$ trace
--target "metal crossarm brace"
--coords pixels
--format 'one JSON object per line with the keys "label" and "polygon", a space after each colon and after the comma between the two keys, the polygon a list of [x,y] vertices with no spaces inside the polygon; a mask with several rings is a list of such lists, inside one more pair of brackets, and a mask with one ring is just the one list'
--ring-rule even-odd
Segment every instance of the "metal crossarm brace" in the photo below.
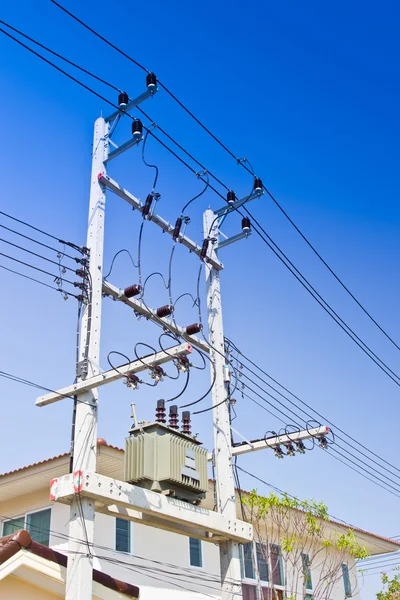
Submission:
{"label": "metal crossarm brace", "polygon": [[218,250],[231,244],[242,239],[248,238],[250,234],[251,236],[251,229],[250,231],[244,232],[237,234],[225,239],[226,240],[219,241],[214,250]]}
{"label": "metal crossarm brace", "polygon": [[120,155],[127,150],[134,146],[139,144],[142,140],[144,136],[135,136],[137,137],[133,137],[124,143],[119,146],[114,150],[109,153],[107,158],[104,162],[104,164],[106,164],[114,158],[115,158]]}
{"label": "metal crossarm brace", "polygon": [[305,440],[312,439],[317,439],[322,436],[328,434],[330,430],[328,426],[322,426],[320,427],[301,431],[297,431],[292,433],[279,436],[275,436],[253,441],[252,440],[235,445],[232,449],[232,455],[237,456],[247,453],[268,448],[272,448],[289,443],[294,443]]}
{"label": "metal crossarm brace", "polygon": [[213,211],[215,215],[220,217],[225,216],[234,210],[240,207],[244,204],[257,198],[261,196],[264,192],[255,192],[243,198],[238,200],[232,204],[226,204],[218,209]]}
{"label": "metal crossarm brace", "polygon": [[109,116],[105,118],[105,122],[110,122],[114,121],[117,116],[122,115],[131,111],[135,107],[143,102],[155,94],[158,90],[158,88],[154,88],[151,90],[147,90],[138,97],[130,102],[122,109],[116,111]]}
{"label": "metal crossarm brace", "polygon": [[[320,426],[320,427],[307,430],[297,431],[285,435],[268,437],[256,440],[250,440],[233,446],[231,452],[233,457],[252,452],[272,448],[289,443],[294,443],[310,439],[317,439],[322,436],[326,435],[330,432],[330,428],[326,426]],[[208,461],[211,462],[213,458],[212,453],[209,453],[207,457]]]}
{"label": "metal crossarm brace", "polygon": [[148,524],[179,533],[194,535],[201,538],[218,541],[223,540],[234,540],[238,543],[246,543],[251,541],[253,537],[253,526],[235,518],[231,519],[211,510],[176,499],[121,481],[92,472],[79,470],[72,473],[53,480],[50,485],[50,499],[70,503],[76,495],[93,499],[103,512],[114,512],[129,520],[142,522],[142,515],[148,515],[152,517]]}
{"label": "metal crossarm brace", "polygon": [[[105,186],[127,202],[134,208],[142,212],[143,208],[143,205],[141,201],[119,185],[119,184],[107,175],[100,173],[99,176],[99,182]],[[150,216],[150,220],[160,227],[165,232],[172,236],[175,227],[170,223],[155,213]],[[200,246],[185,235],[180,235],[177,241],[188,248],[192,252],[199,256],[201,252],[201,246]],[[218,270],[223,270],[223,264],[214,256],[209,256],[208,261],[210,265]]]}
{"label": "metal crossarm brace", "polygon": [[99,375],[87,379],[61,389],[56,392],[39,397],[36,401],[36,406],[44,406],[61,400],[67,397],[81,394],[120,379],[132,373],[138,373],[157,365],[160,365],[184,355],[190,354],[192,350],[191,345],[186,342],[163,351],[143,357],[141,359],[118,367],[118,372],[114,369],[104,372]]}
{"label": "metal crossarm brace", "polygon": [[141,302],[133,298],[129,298],[124,295],[123,291],[107,281],[103,281],[103,294],[111,297],[125,304],[134,310],[134,312],[158,323],[165,323],[166,327],[172,332],[188,341],[191,345],[195,346],[205,352],[209,352],[209,347],[206,342],[194,336],[188,336],[184,328],[180,326],[176,326],[171,319],[158,317],[155,310],[148,308]]}

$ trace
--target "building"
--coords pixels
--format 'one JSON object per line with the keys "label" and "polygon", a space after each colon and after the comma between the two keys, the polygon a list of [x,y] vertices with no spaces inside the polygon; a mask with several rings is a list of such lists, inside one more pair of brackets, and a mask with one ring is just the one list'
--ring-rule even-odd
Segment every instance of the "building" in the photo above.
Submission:
{"label": "building", "polygon": [[[94,599],[107,600],[134,598],[134,589],[139,588],[141,600],[168,599],[197,600],[220,597],[219,560],[219,547],[213,544],[144,525],[97,513],[95,532],[94,569],[117,581],[117,588],[95,580]],[[24,528],[30,533],[37,546],[48,546],[56,552],[66,555],[68,550],[68,534],[69,506],[56,502],[49,502],[50,481],[69,472],[69,452],[61,455],[0,475],[0,503],[1,537],[9,536]],[[10,557],[2,552],[0,539],[0,600],[50,598],[60,597],[65,586],[65,569],[60,558],[41,556],[23,546]],[[242,551],[243,600],[257,600],[257,582],[262,586],[264,600],[278,600],[282,599],[284,573],[279,544],[270,544],[268,562],[260,542],[245,546]],[[122,480],[124,471],[124,451],[101,441],[98,446],[97,471],[103,475]],[[353,580],[356,572],[353,559],[344,560],[331,596],[331,600],[341,600],[347,597],[359,598],[358,591],[354,592]],[[372,556],[398,550],[400,543],[354,528],[354,535]],[[307,573],[306,599],[311,600],[319,581],[319,573],[317,569]],[[329,521],[330,531],[340,534],[347,530],[343,524]],[[210,481],[210,491],[203,503],[206,508],[213,508],[213,485]],[[129,586],[127,594],[121,590],[120,584]],[[303,566],[307,570],[307,557],[302,556]],[[30,595],[26,595],[27,585],[32,587]],[[239,501],[237,517],[241,518]],[[273,582],[275,592],[270,590]],[[42,548],[39,554],[45,554]]]}

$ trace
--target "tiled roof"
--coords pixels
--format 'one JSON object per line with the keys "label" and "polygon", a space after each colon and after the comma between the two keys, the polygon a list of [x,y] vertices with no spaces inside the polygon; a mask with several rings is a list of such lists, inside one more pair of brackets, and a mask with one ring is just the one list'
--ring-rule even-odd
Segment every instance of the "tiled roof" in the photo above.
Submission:
{"label": "tiled roof", "polygon": [[[46,464],[55,460],[65,458],[70,456],[70,452],[68,452],[40,461],[31,464],[0,474],[0,478],[6,476],[34,467]],[[114,449],[119,451],[124,452],[124,450],[116,446],[107,443],[105,444],[99,444],[109,448]]]}
{"label": "tiled roof", "polygon": [[[28,531],[24,530],[19,530],[13,534],[0,538],[0,565],[7,562],[13,556],[21,550],[25,550],[37,555],[45,559],[67,568],[68,557],[63,554],[39,543],[33,541]],[[129,598],[137,600],[139,596],[139,588],[131,584],[116,579],[100,571],[93,569],[93,580],[102,585],[110,589],[125,595]]]}

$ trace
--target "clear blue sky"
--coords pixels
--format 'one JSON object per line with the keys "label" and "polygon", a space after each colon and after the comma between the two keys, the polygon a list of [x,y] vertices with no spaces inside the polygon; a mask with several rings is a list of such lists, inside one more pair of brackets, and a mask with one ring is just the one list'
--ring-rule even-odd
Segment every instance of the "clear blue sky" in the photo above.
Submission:
{"label": "clear blue sky", "polygon": [[[115,6],[103,1],[70,2],[66,5],[155,72],[238,156],[246,156],[291,216],[357,296],[398,342],[400,338],[398,313],[399,199],[399,10],[396,2],[260,2],[153,3]],[[398,464],[398,387],[380,372],[324,313],[254,234],[250,239],[220,253],[226,267],[222,277],[226,334],[259,364],[306,401],[387,460]],[[93,121],[107,106],[1,35],[2,209],[68,240],[85,243]],[[53,388],[68,384],[74,377],[75,300],[63,301],[57,294],[2,271],[0,305],[2,320],[0,352],[2,368]],[[375,486],[317,449],[305,456],[279,461],[267,452],[242,458],[241,465],[292,494],[326,500],[331,513],[368,530],[390,536],[400,534],[398,499]],[[134,95],[144,90],[144,74],[69,19],[48,1],[22,2],[3,4],[2,18]],[[3,399],[1,472],[66,451],[69,446],[71,407],[69,401],[42,410],[34,407],[35,391],[1,379],[0,392]],[[324,269],[266,196],[251,205],[251,210],[319,291],[396,372],[400,355],[368,321]],[[251,179],[161,92],[143,108],[241,195],[248,191]],[[135,398],[142,418],[151,418],[158,392],[131,393],[118,383],[101,393],[99,433],[115,445],[122,445],[129,426],[130,401]],[[159,164],[160,214],[174,221],[185,201],[201,189],[197,180],[152,141],[147,156]],[[158,342],[158,329],[140,322],[123,307],[105,301],[102,367],[106,368],[106,354],[113,349],[131,354],[138,341]],[[136,255],[139,220],[118,198],[109,196],[106,229],[106,266],[116,251],[126,246]],[[152,172],[143,167],[137,148],[113,165],[110,174],[142,199],[151,190]],[[157,269],[166,274],[171,241],[149,225],[144,232],[143,270],[146,275]],[[265,412],[239,398],[236,427],[253,439],[282,426]],[[199,261],[180,247],[174,265],[174,292],[194,291]],[[217,208],[221,202],[210,192],[192,205],[190,235],[201,242],[201,213],[207,205]],[[137,273],[123,256],[110,279],[122,287],[137,280]],[[168,299],[160,279],[154,278],[148,288],[149,304],[165,304]],[[212,444],[210,414],[198,419],[194,427],[208,447]],[[184,300],[176,316],[181,323],[196,321],[196,311]],[[374,599],[377,578],[367,577],[363,600]],[[232,215],[225,231],[235,234],[241,223]],[[189,401],[207,381],[201,379],[186,393]],[[119,140],[129,135],[129,123],[122,123]],[[99,85],[98,89],[115,102],[115,94]],[[254,487],[252,480],[243,478],[243,487]],[[166,393],[177,388],[165,383]]]}

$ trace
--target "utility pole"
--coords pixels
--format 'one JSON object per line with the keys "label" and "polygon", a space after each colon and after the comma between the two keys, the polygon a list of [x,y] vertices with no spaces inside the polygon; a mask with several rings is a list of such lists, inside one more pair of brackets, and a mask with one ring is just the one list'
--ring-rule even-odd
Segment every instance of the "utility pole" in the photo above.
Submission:
{"label": "utility pole", "polygon": [[[89,273],[88,298],[83,310],[79,354],[80,359],[77,365],[77,381],[85,380],[89,373],[94,376],[98,374],[98,365],[100,361],[100,339],[102,296],[102,282],[105,204],[106,198],[104,186],[99,182],[98,174],[104,171],[109,148],[107,137],[110,125],[102,118],[98,118],[95,123],[94,132],[87,241],[87,246],[89,253]],[[92,581],[95,507],[92,499],[78,495],[73,499],[70,510],[68,560],[65,599],[70,600],[93,600]],[[73,453],[72,472],[76,474],[84,471],[96,472],[98,389],[93,388],[75,398]],[[79,487],[80,481],[74,481],[74,485]]]}
{"label": "utility pole", "polygon": [[[233,474],[230,417],[228,400],[228,390],[227,363],[225,359],[223,326],[219,271],[209,263],[205,262],[206,285],[208,320],[208,329],[210,348],[210,358],[215,370],[215,383],[212,389],[214,435],[214,461],[216,476],[216,491],[218,512],[231,519],[236,519],[236,500]],[[220,543],[220,557],[222,596],[222,600],[231,600],[242,596],[239,544],[232,540]],[[216,255],[214,246],[219,240],[218,216],[209,208],[204,214],[204,239],[210,239],[211,250],[208,255]],[[211,379],[214,375],[211,369]]]}
{"label": "utility pole", "polygon": [[[222,600],[235,600],[242,596],[239,546],[253,541],[253,527],[236,518],[236,503],[232,456],[268,448],[279,450],[282,443],[293,456],[295,444],[298,451],[304,451],[303,439],[316,438],[323,442],[329,429],[325,427],[257,440],[243,442],[232,446],[229,401],[229,367],[225,354],[219,273],[223,269],[217,251],[251,234],[249,218],[243,217],[241,232],[228,238],[220,230],[226,216],[263,193],[262,181],[255,177],[253,193],[239,200],[232,191],[227,192],[227,204],[214,211],[207,209],[204,214],[204,240],[201,246],[180,231],[182,218],[174,225],[158,215],[152,207],[154,196],[149,194],[144,203],[107,175],[105,165],[143,140],[141,120],[132,118],[132,137],[119,147],[111,138],[119,122],[136,106],[154,95],[157,90],[157,80],[152,72],[146,76],[147,90],[132,101],[124,91],[119,94],[118,103],[119,109],[104,119],[100,118],[95,121],[87,241],[87,260],[80,271],[83,277],[82,294],[84,299],[76,382],[36,399],[36,406],[44,406],[74,396],[74,410],[71,473],[51,481],[49,498],[70,504],[69,539],[65,600],[92,600],[92,585],[95,500],[101,512],[208,541],[212,539],[220,545]],[[192,350],[191,343],[203,352],[209,352],[213,385],[212,390],[214,434],[214,450],[212,456],[216,470],[217,512],[193,505],[123,481],[119,481],[96,473],[98,402],[98,388],[122,378],[137,387],[139,379],[136,374],[190,354]],[[182,327],[132,296],[140,291],[137,285],[122,289],[102,280],[106,189],[119,196],[140,215],[155,225],[204,261],[206,277],[209,343],[194,336],[202,329],[197,323]],[[180,343],[99,374],[102,295],[111,297],[180,337]]]}

